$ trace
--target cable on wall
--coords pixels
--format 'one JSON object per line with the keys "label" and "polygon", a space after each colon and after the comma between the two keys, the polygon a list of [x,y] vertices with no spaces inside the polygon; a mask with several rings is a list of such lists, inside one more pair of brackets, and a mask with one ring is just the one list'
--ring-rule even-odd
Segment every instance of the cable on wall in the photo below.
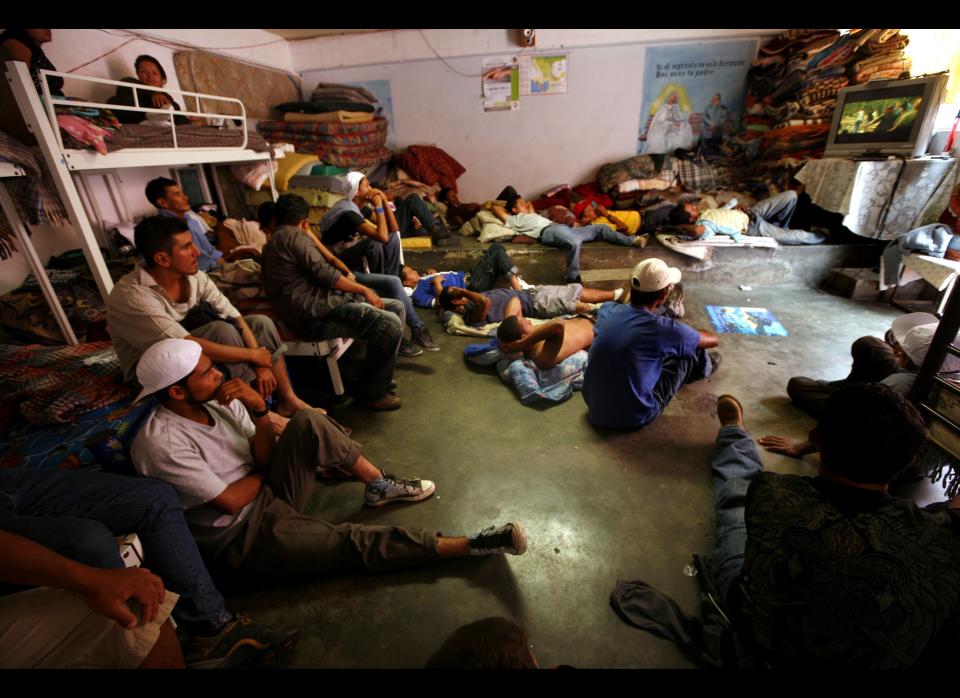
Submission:
{"label": "cable on wall", "polygon": [[444,57],[439,54],[429,41],[423,29],[418,29],[425,44],[444,65],[453,72],[464,77],[473,78],[477,78],[482,77],[482,73],[472,74],[464,73],[450,65]]}

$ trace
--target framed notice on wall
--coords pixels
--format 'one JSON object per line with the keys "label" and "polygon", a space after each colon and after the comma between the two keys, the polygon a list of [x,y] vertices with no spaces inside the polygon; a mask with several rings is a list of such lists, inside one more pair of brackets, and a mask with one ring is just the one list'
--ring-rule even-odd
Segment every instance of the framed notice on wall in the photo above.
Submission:
{"label": "framed notice on wall", "polygon": [[567,77],[569,65],[569,54],[549,54],[520,56],[519,63],[520,95],[563,94],[567,93]]}
{"label": "framed notice on wall", "polygon": [[482,84],[483,92],[483,105],[485,111],[502,111],[515,110],[519,108],[519,85],[518,62],[516,57],[498,57],[483,60]]}

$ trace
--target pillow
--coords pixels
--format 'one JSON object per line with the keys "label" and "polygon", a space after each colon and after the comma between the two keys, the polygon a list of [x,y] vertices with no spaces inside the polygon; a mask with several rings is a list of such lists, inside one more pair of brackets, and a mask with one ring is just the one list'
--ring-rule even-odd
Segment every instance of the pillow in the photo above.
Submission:
{"label": "pillow", "polygon": [[315,154],[295,153],[287,153],[286,156],[278,161],[278,169],[275,176],[276,186],[279,191],[287,191],[290,179],[298,174],[300,170],[309,165],[311,166],[320,161],[319,157]]}

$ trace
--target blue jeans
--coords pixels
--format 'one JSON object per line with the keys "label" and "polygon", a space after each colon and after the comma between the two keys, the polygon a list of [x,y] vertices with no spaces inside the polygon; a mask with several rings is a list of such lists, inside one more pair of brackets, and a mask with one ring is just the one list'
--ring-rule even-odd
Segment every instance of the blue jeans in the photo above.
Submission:
{"label": "blue jeans", "polygon": [[792,230],[787,227],[797,204],[797,194],[793,191],[786,191],[759,202],[749,209],[750,223],[748,227],[748,235],[770,237],[782,244],[790,245],[807,244],[820,244],[827,238],[821,234],[800,230]]}
{"label": "blue jeans", "polygon": [[364,302],[351,302],[340,305],[327,313],[320,322],[318,332],[320,340],[341,337],[350,337],[368,342],[366,356],[361,363],[359,373],[362,381],[352,386],[353,395],[362,402],[376,401],[386,395],[392,378],[403,329],[404,307],[399,301],[386,298],[384,311]]}
{"label": "blue jeans", "polygon": [[660,376],[652,392],[654,398],[658,404],[660,413],[666,408],[670,401],[685,384],[706,378],[713,372],[713,363],[707,351],[699,348],[692,357],[680,358],[673,356],[667,357],[662,363]]}
{"label": "blue jeans", "polygon": [[390,275],[356,272],[355,276],[357,282],[372,289],[382,297],[398,301],[403,305],[405,313],[405,322],[413,331],[424,327],[424,322],[417,316],[410,297],[406,293],[399,277]]}
{"label": "blue jeans", "polygon": [[367,236],[356,244],[336,253],[348,268],[354,271],[362,271],[365,258],[371,273],[393,275],[398,276],[400,272],[400,263],[401,249],[400,236],[390,233],[387,243],[382,243]]}
{"label": "blue jeans", "polygon": [[132,478],[106,473],[23,468],[0,471],[0,529],[34,541],[66,557],[87,565],[103,568],[123,568],[115,536],[136,532],[142,542],[146,567],[161,577],[166,588],[181,595],[172,615],[193,634],[211,635],[232,618],[209,575],[186,523],[179,498],[172,485],[150,478]]}
{"label": "blue jeans", "polygon": [[743,565],[747,535],[744,517],[746,496],[749,485],[763,470],[756,444],[742,427],[724,426],[719,429],[712,459],[716,524],[715,539],[715,548],[712,555],[711,566],[717,588],[722,600],[726,599],[731,585],[739,575]]}
{"label": "blue jeans", "polygon": [[566,250],[566,261],[567,267],[565,277],[567,281],[576,281],[580,275],[580,249],[583,242],[590,242],[598,239],[630,247],[633,243],[634,238],[617,232],[605,224],[597,224],[573,228],[560,224],[554,224],[542,229],[540,236],[541,244]]}

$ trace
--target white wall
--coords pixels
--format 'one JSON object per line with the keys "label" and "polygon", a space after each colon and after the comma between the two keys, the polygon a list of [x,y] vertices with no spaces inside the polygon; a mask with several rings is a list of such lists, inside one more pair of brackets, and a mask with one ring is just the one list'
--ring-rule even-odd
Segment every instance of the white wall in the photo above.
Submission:
{"label": "white wall", "polygon": [[[407,30],[357,35],[346,35],[291,42],[292,65],[302,73],[305,98],[319,82],[349,82],[379,79],[390,79],[398,146],[434,143],[459,161],[467,170],[458,182],[463,200],[481,200],[495,196],[508,183],[532,198],[557,184],[576,184],[592,179],[600,165],[634,155],[639,127],[645,47],[649,44],[771,36],[780,30],[537,30],[536,52],[558,49],[569,50],[568,94],[521,97],[519,110],[510,112],[484,112],[481,103],[481,56],[522,54],[508,30]],[[371,56],[397,62],[370,64]],[[447,60],[438,59],[423,37]]]}
{"label": "white wall", "polygon": [[[161,45],[152,40],[185,44],[184,49],[194,47],[263,66],[287,71],[291,70],[289,43],[266,31],[221,29],[213,30],[172,29],[128,30],[54,29],[52,42],[44,46],[44,51],[59,71],[69,72],[94,58],[98,59],[77,70],[76,74],[116,79],[135,75],[133,63],[137,56],[146,53],[161,61],[168,78],[167,86],[174,90],[179,88],[173,62],[173,53],[180,48],[169,45]],[[120,171],[121,185],[131,216],[137,218],[155,212],[142,195],[146,182],[158,176],[169,176],[169,170],[162,167]],[[60,227],[52,226],[36,227],[32,229],[34,244],[43,263],[51,256],[79,247],[79,241],[71,226]],[[25,257],[16,253],[12,258],[0,263],[0,294],[20,285],[29,272]],[[119,219],[109,196],[101,195],[96,198],[105,218]],[[67,94],[107,97],[114,92],[112,88],[104,94],[86,93],[77,86],[81,84],[67,82]],[[232,47],[265,43],[271,45],[245,49],[228,49]],[[146,35],[139,38],[131,37],[129,32]],[[101,58],[96,58],[118,47],[119,49]],[[131,43],[120,46],[132,38]]]}

